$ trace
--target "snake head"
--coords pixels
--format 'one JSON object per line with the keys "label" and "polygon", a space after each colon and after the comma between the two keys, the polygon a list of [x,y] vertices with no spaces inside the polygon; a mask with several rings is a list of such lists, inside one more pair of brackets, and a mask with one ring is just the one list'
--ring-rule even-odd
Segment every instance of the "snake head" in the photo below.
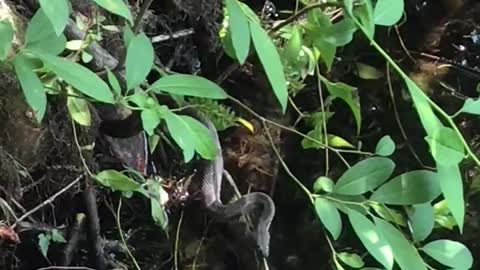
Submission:
{"label": "snake head", "polygon": [[269,256],[269,250],[270,238],[270,234],[267,232],[260,231],[256,232],[252,232],[250,233],[251,237],[255,240],[257,246],[261,253],[263,257],[268,258]]}

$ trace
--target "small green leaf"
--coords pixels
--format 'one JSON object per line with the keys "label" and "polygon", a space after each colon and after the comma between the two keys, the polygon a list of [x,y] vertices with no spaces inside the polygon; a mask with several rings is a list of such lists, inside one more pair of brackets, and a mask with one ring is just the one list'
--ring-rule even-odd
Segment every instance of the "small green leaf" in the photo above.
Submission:
{"label": "small green leaf", "polygon": [[10,51],[12,47],[12,44],[14,36],[14,30],[11,24],[8,20],[2,20],[4,21],[0,21],[0,61],[4,61],[7,58]]}
{"label": "small green leaf", "polygon": [[38,50],[31,51],[41,59],[46,66],[58,76],[83,93],[99,101],[107,103],[114,103],[113,95],[106,83],[90,70],[74,62],[72,62],[64,58],[53,56],[42,51]]}
{"label": "small green leaf", "polygon": [[148,108],[150,109],[146,109],[141,112],[141,117],[143,129],[146,131],[149,136],[153,136],[155,128],[158,126],[161,120],[157,110],[156,108]]}
{"label": "small green leaf", "polygon": [[200,97],[215,99],[223,99],[227,98],[227,94],[221,87],[209,80],[199,76],[190,75],[186,74],[175,74],[162,77],[151,85],[149,89],[154,91],[158,93],[165,92],[176,95],[180,95]]}
{"label": "small green leaf", "polygon": [[165,198],[162,198],[162,194],[166,194],[162,187],[159,181],[148,180],[147,184],[148,188],[148,194],[152,194],[151,203],[151,213],[152,217],[156,224],[160,226],[164,231],[168,225],[168,216],[162,204],[162,200]]}
{"label": "small green leaf", "polygon": [[183,154],[185,162],[189,161],[193,158],[195,151],[195,138],[193,138],[194,135],[189,128],[189,126],[183,121],[181,117],[170,111],[167,111],[162,117],[166,120],[167,127],[173,139],[179,147],[183,150]]}
{"label": "small green leaf", "polygon": [[314,192],[318,193],[322,191],[324,191],[330,193],[333,191],[334,186],[334,182],[329,178],[325,176],[319,176],[314,183],[313,188]]}
{"label": "small green leaf", "polygon": [[212,160],[217,157],[217,148],[215,143],[212,137],[211,131],[203,124],[193,117],[183,115],[179,117],[181,117],[187,124],[191,133],[193,136],[195,144],[195,150],[199,153],[201,157],[205,159]]}
{"label": "small green leaf", "polygon": [[374,18],[375,24],[385,26],[391,26],[397,23],[400,19],[403,13],[404,9],[404,0],[378,0],[374,9]]}
{"label": "small green leaf", "polygon": [[349,169],[340,177],[335,186],[334,191],[336,193],[347,195],[358,195],[372,190],[384,183],[391,175],[395,167],[395,163],[390,159],[383,157],[371,157],[373,158],[368,158],[356,164]]}
{"label": "small green leaf", "polygon": [[460,170],[458,165],[443,165],[437,163],[437,172],[439,176],[440,184],[441,189],[446,201],[452,215],[455,219],[458,225],[459,229],[462,234],[463,231],[464,220],[465,212],[465,203],[463,187],[463,183]]}
{"label": "small green leaf", "polygon": [[50,21],[54,29],[57,36],[60,36],[63,32],[67,24],[70,12],[68,2],[67,0],[39,0],[39,3],[43,11]]}
{"label": "small green leaf", "polygon": [[399,211],[389,208],[382,204],[375,203],[371,203],[370,205],[378,215],[387,221],[392,222],[401,226],[405,226],[406,224],[405,218],[403,216]]}
{"label": "small green leaf", "polygon": [[133,21],[132,16],[130,12],[130,10],[123,0],[93,0],[96,4],[112,13],[120,16],[128,20],[131,25],[133,25]]}
{"label": "small green leaf", "polygon": [[374,80],[382,78],[384,74],[378,69],[370,65],[365,64],[360,62],[355,63],[356,67],[355,71],[357,76],[358,76],[362,79],[367,80]]}
{"label": "small green leaf", "polygon": [[332,235],[335,241],[337,240],[341,232],[342,228],[342,221],[339,212],[333,203],[326,199],[322,198],[315,198],[315,209],[318,216],[323,224],[326,228]]}
{"label": "small green leaf", "polygon": [[400,205],[407,205],[427,203],[438,197],[441,193],[438,174],[434,172],[426,170],[418,170],[405,173],[394,178],[375,191],[370,198],[371,200],[387,204]]}
{"label": "small green leaf", "polygon": [[67,98],[67,108],[72,119],[79,124],[85,126],[90,126],[91,124],[91,116],[89,108],[88,103],[85,99],[79,98],[72,96],[74,93],[70,86],[69,88],[68,86],[68,93],[70,94]]}
{"label": "small green leaf", "polygon": [[330,71],[333,64],[335,58],[336,50],[337,46],[331,43],[326,41],[322,38],[318,38],[314,40],[314,45],[316,49],[320,52],[320,56],[327,68],[327,71]]}
{"label": "small green leaf", "polygon": [[372,5],[371,0],[361,0],[360,2],[360,6],[354,10],[354,14],[358,19],[363,27],[365,31],[366,36],[370,39],[374,40],[375,28],[375,24],[373,14],[373,9]]}
{"label": "small green leaf", "polygon": [[332,96],[342,99],[350,108],[353,114],[356,121],[357,129],[357,133],[361,132],[360,131],[361,125],[361,121],[360,103],[358,95],[356,88],[343,83],[342,82],[338,83],[333,83],[323,78],[322,81],[327,87],[327,89]]}
{"label": "small green leaf", "polygon": [[431,242],[422,247],[421,250],[437,261],[447,266],[457,269],[470,269],[473,264],[473,258],[471,253],[468,248],[461,243],[455,241],[442,239]]}
{"label": "small green leaf", "polygon": [[420,256],[414,246],[412,246],[402,233],[389,223],[381,219],[374,217],[374,219],[376,226],[381,233],[385,240],[386,239],[390,246],[394,256],[396,262],[397,262],[401,269],[410,270],[410,269],[421,270],[427,270],[425,264]]}
{"label": "small green leaf", "polygon": [[377,144],[375,152],[377,155],[386,156],[390,156],[395,150],[395,144],[394,142],[389,135],[385,135],[387,136],[382,137]]}
{"label": "small green leaf", "polygon": [[330,28],[325,29],[324,40],[338,47],[344,46],[351,42],[354,34],[357,30],[356,26],[352,20],[348,18],[344,18],[343,20],[334,24]]}
{"label": "small green leaf", "polygon": [[460,111],[461,112],[478,115],[480,115],[480,98],[475,100],[471,98],[467,98],[469,99],[465,100],[464,104]]}
{"label": "small green leaf", "polygon": [[82,51],[81,54],[81,59],[83,63],[88,63],[92,61],[93,60],[93,56],[85,51]]}
{"label": "small green leaf", "polygon": [[440,127],[433,132],[430,136],[426,137],[427,142],[429,143],[431,152],[435,160],[440,165],[451,166],[456,165],[462,161],[465,156],[465,152],[463,144],[457,133],[453,129],[445,127]]}
{"label": "small green leaf", "polygon": [[344,263],[353,268],[360,268],[364,266],[364,262],[362,258],[358,255],[354,253],[342,252],[338,253],[337,252],[337,257]]}
{"label": "small green leaf", "polygon": [[118,96],[122,96],[121,89],[120,85],[115,75],[108,69],[107,70],[107,74],[110,85],[112,89]]}
{"label": "small green leaf", "polygon": [[47,257],[48,250],[50,245],[50,241],[51,239],[50,235],[46,235],[42,233],[38,235],[38,242],[40,249],[41,252],[44,257]]}
{"label": "small green leaf", "polygon": [[127,192],[136,191],[140,189],[141,185],[125,175],[115,170],[104,170],[96,175],[95,179],[103,185],[110,188],[115,191],[118,190],[118,191]]}
{"label": "small green leaf", "polygon": [[240,64],[243,65],[248,55],[250,47],[250,33],[248,21],[237,1],[238,0],[226,0],[225,3],[229,16],[229,24],[232,44],[235,52],[236,57]]}
{"label": "small green leaf", "polygon": [[293,25],[291,30],[291,34],[283,50],[283,54],[289,62],[293,63],[297,62],[297,60],[302,49],[303,42],[302,39],[302,35],[300,27],[297,25]]}
{"label": "small green leaf", "polygon": [[413,237],[415,241],[420,242],[424,240],[429,236],[432,231],[434,227],[435,220],[434,219],[434,215],[433,208],[430,203],[423,203],[425,204],[412,205],[412,209],[409,213],[410,225]]}
{"label": "small green leaf", "polygon": [[271,39],[262,27],[258,23],[250,21],[250,29],[253,42],[258,56],[266,73],[272,87],[275,95],[281,106],[283,112],[285,113],[287,106],[288,96],[287,85],[282,63],[277,49]]}
{"label": "small green leaf", "polygon": [[67,242],[61,233],[56,229],[52,229],[51,234],[51,238],[54,242],[61,243],[65,243]]}
{"label": "small green leaf", "polygon": [[154,58],[154,50],[151,41],[143,32],[133,38],[129,44],[127,51],[126,62],[126,74],[127,90],[135,88],[143,82],[149,73],[153,66]]}
{"label": "small green leaf", "polygon": [[19,80],[25,97],[27,102],[34,112],[36,120],[40,123],[42,120],[45,114],[47,103],[47,97],[42,83],[38,77],[34,72],[29,62],[25,55],[20,54],[15,57],[13,62],[16,74]]}
{"label": "small green leaf", "polygon": [[355,148],[354,146],[347,141],[341,137],[331,134],[327,134],[328,141],[328,145],[332,147],[339,148]]}
{"label": "small green leaf", "polygon": [[386,268],[390,270],[393,268],[394,259],[392,250],[390,246],[382,235],[378,233],[377,228],[372,222],[363,215],[353,210],[349,210],[348,215],[351,224],[355,232],[365,247],[374,258]]}

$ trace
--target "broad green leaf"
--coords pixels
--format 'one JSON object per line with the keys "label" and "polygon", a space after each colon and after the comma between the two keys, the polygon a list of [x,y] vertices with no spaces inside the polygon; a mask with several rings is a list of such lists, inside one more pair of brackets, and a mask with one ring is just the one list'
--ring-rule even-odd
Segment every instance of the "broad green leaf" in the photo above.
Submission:
{"label": "broad green leaf", "polygon": [[65,243],[67,242],[61,233],[56,229],[52,229],[51,234],[51,238],[54,242],[61,243]]}
{"label": "broad green leaf", "polygon": [[375,153],[378,155],[385,156],[390,156],[395,150],[395,144],[394,142],[389,135],[385,135],[387,136],[382,137],[377,144],[376,147]]}
{"label": "broad green leaf", "polygon": [[356,26],[352,20],[348,18],[344,18],[343,20],[334,24],[330,27],[324,30],[325,32],[324,36],[324,40],[338,47],[344,46],[351,42],[354,34],[357,30]]}
{"label": "broad green leaf", "polygon": [[374,38],[375,30],[375,24],[373,14],[373,9],[372,5],[371,0],[361,0],[360,2],[360,6],[354,10],[354,16],[357,17],[364,29],[366,33],[365,33],[369,39],[373,39]]}
{"label": "broad green leaf", "polygon": [[369,199],[371,200],[387,204],[400,205],[407,205],[427,203],[438,197],[441,193],[438,174],[434,172],[426,170],[418,170],[412,171],[400,175],[394,178],[375,191]]}
{"label": "broad green leaf", "polygon": [[390,246],[386,241],[384,237],[377,231],[378,229],[375,224],[363,215],[353,210],[349,210],[348,215],[351,224],[355,232],[364,246],[373,257],[387,269],[390,270],[393,268],[394,259],[392,250]]}
{"label": "broad green leaf", "polygon": [[150,137],[154,134],[154,129],[157,127],[161,120],[160,116],[156,108],[151,108],[147,109],[144,109],[141,113],[141,117],[143,129],[144,129]]}
{"label": "broad green leaf", "polygon": [[453,129],[445,127],[440,127],[434,131],[431,135],[427,136],[426,139],[430,146],[430,150],[436,162],[440,165],[451,166],[456,165],[462,161],[465,157],[465,153],[464,146],[461,140],[458,135]]}
{"label": "broad green leaf", "polygon": [[327,71],[330,71],[333,64],[335,58],[336,50],[337,46],[331,43],[326,41],[321,37],[320,37],[316,39],[315,38],[314,44],[315,48],[317,48],[320,53],[320,56],[327,68]]}
{"label": "broad green leaf", "polygon": [[246,4],[240,1],[237,2],[244,13],[248,18],[249,20],[249,22],[258,23],[256,24],[260,23],[260,20],[254,11]]}
{"label": "broad green leaf", "polygon": [[39,247],[41,252],[44,257],[47,257],[48,250],[50,245],[51,236],[50,235],[46,235],[43,233],[42,233],[38,235],[38,240]]}
{"label": "broad green leaf", "polygon": [[343,3],[343,7],[347,14],[351,16],[352,16],[353,10],[353,5],[354,0],[345,0],[341,3]]}
{"label": "broad green leaf", "polygon": [[12,44],[14,36],[14,30],[11,24],[8,20],[2,20],[4,21],[0,21],[0,61],[2,61],[6,59],[12,47]]}
{"label": "broad green leaf", "polygon": [[430,203],[421,204],[413,205],[411,211],[409,211],[409,223],[412,233],[412,235],[415,241],[420,242],[424,240],[429,236],[432,231],[434,227],[434,215],[433,208]]}
{"label": "broad green leaf", "polygon": [[132,30],[128,25],[125,25],[124,29],[123,27],[123,39],[125,48],[128,48],[132,39],[136,36],[135,35]]}
{"label": "broad green leaf", "polygon": [[199,97],[214,99],[223,99],[227,98],[226,92],[219,86],[213,82],[209,80],[199,76],[190,75],[186,74],[175,74],[162,77],[151,85],[149,89],[154,91],[158,93],[164,92],[176,95],[192,96]]}
{"label": "broad green leaf", "polygon": [[341,233],[342,227],[342,221],[339,212],[333,203],[326,199],[322,198],[315,198],[315,208],[316,212],[322,223],[325,227],[331,234],[336,241]]}
{"label": "broad green leaf", "polygon": [[28,24],[26,34],[26,48],[34,50],[41,50],[47,52],[51,54],[56,55],[60,54],[66,47],[66,38],[64,34],[57,35],[52,25],[42,9],[38,9],[37,11]]}
{"label": "broad green leaf", "polygon": [[72,87],[68,87],[68,91],[69,95],[67,98],[67,108],[72,119],[79,124],[85,126],[90,126],[91,124],[91,116],[89,108],[88,103],[85,99],[74,97],[75,94],[71,88]]}
{"label": "broad green leaf", "polygon": [[361,121],[360,103],[357,91],[357,89],[341,82],[339,83],[333,83],[325,79],[322,79],[323,83],[326,85],[327,89],[332,96],[342,99],[350,108],[353,114],[356,121],[357,129],[357,133],[361,132],[360,131],[361,125]]}
{"label": "broad green leaf", "polygon": [[141,185],[125,175],[115,170],[105,170],[98,173],[95,177],[95,179],[104,186],[109,187],[114,191],[130,192],[135,191],[141,188]]}
{"label": "broad green leaf", "polygon": [[334,186],[334,182],[329,178],[325,176],[319,176],[321,177],[317,178],[313,185],[313,188],[314,192],[318,193],[322,191],[324,191],[330,193],[333,191]]}
{"label": "broad green leaf", "polygon": [[128,20],[131,25],[133,25],[133,21],[132,16],[130,12],[130,10],[123,0],[93,0],[96,4],[112,13],[120,16]]}
{"label": "broad green leaf", "polygon": [[374,217],[375,224],[379,231],[382,236],[389,244],[393,253],[396,262],[397,262],[401,269],[408,270],[412,269],[419,270],[427,270],[426,266],[414,246],[412,246],[402,233],[389,223],[381,219]]}
{"label": "broad green leaf", "polygon": [[169,131],[171,136],[178,146],[182,149],[183,153],[184,161],[189,162],[193,158],[195,151],[195,140],[194,135],[191,130],[187,123],[178,115],[172,112],[168,111],[163,115]]}
{"label": "broad green leaf", "polygon": [[353,268],[360,268],[364,266],[364,262],[362,258],[358,255],[354,253],[342,252],[338,253],[337,252],[337,257],[344,263],[348,265]]}
{"label": "broad green leaf", "polygon": [[465,100],[464,104],[460,111],[461,112],[473,114],[478,115],[480,115],[480,98],[475,100],[471,98],[467,98],[469,99]]}
{"label": "broad green leaf", "polygon": [[425,129],[428,135],[433,134],[435,130],[439,129],[443,125],[438,118],[434,113],[431,107],[423,93],[421,89],[408,77],[404,77],[407,87],[410,93],[413,100],[423,126]]}
{"label": "broad green leaf", "polygon": [[228,11],[229,17],[229,25],[232,43],[235,53],[237,59],[242,66],[248,56],[250,46],[250,33],[248,21],[237,1],[238,0],[225,0],[225,4]]}
{"label": "broad green leaf", "polygon": [[447,266],[457,269],[470,269],[473,264],[473,258],[471,253],[468,248],[461,243],[451,240],[443,239],[431,242],[422,247],[421,250],[437,261]]}
{"label": "broad green leaf", "polygon": [[60,57],[56,57],[39,50],[32,50],[33,53],[42,60],[46,67],[75,88],[81,92],[99,101],[107,103],[114,103],[114,97],[107,84],[94,73],[90,70],[81,65]]}
{"label": "broad green leaf", "polygon": [[203,124],[193,117],[183,115],[179,117],[181,117],[187,124],[193,136],[195,144],[195,150],[199,153],[201,157],[205,159],[212,160],[217,157],[217,148],[215,142],[212,137],[211,131]]}
{"label": "broad green leaf", "polygon": [[302,49],[303,42],[302,39],[302,35],[300,27],[297,25],[293,25],[291,30],[291,34],[283,50],[283,55],[289,62],[294,63],[296,62]]}
{"label": "broad green leaf", "polygon": [[404,217],[403,216],[399,211],[389,208],[382,204],[377,203],[373,202],[375,203],[370,203],[371,208],[373,208],[376,213],[385,220],[399,225],[402,226],[406,226],[406,222]]}
{"label": "broad green leaf", "polygon": [[464,197],[463,184],[460,170],[458,165],[443,165],[437,163],[437,173],[439,177],[440,183],[440,187],[444,196],[451,213],[455,219],[458,225],[459,229],[462,234],[463,231],[464,220],[465,210],[465,202]]}
{"label": "broad green leaf", "polygon": [[386,181],[391,175],[395,167],[395,163],[390,159],[383,157],[371,157],[359,162],[347,170],[338,180],[333,191],[336,193],[347,195],[359,195],[372,190],[376,188]]}
{"label": "broad green leaf", "polygon": [[107,70],[107,75],[109,83],[112,89],[118,96],[122,96],[121,89],[120,85],[115,75],[108,69]]}
{"label": "broad green leaf", "polygon": [[375,24],[385,26],[391,26],[397,23],[400,19],[403,13],[404,9],[404,0],[378,0],[374,9],[374,18]]}
{"label": "broad green leaf", "polygon": [[42,83],[38,77],[34,72],[33,69],[24,54],[20,54],[15,57],[13,62],[16,74],[19,80],[25,97],[28,104],[34,112],[36,120],[40,123],[42,120],[45,114],[47,103],[47,97]]}
{"label": "broad green leaf", "polygon": [[69,9],[69,5],[67,0],[39,0],[39,3],[43,11],[48,18],[52,25],[54,29],[57,36],[60,36],[63,32],[67,24],[69,16],[70,11]]}
{"label": "broad green leaf", "polygon": [[283,114],[286,111],[288,98],[287,85],[282,63],[281,62],[277,49],[271,39],[262,27],[258,23],[250,21],[249,22],[252,40],[258,56],[266,73],[275,95],[281,106]]}
{"label": "broad green leaf", "polygon": [[132,38],[127,50],[126,63],[126,74],[127,90],[135,88],[143,82],[152,68],[154,60],[154,50],[151,42],[147,36],[143,33],[142,33]]}

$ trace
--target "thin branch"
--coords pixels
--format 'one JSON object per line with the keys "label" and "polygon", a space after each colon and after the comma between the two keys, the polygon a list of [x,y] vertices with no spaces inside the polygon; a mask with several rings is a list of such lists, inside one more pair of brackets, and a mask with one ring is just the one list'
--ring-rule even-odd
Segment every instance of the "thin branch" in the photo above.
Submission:
{"label": "thin branch", "polygon": [[18,223],[22,221],[26,218],[44,207],[49,204],[53,202],[56,198],[64,193],[79,182],[84,176],[83,174],[79,176],[69,184],[56,193],[52,196],[43,202],[38,205],[34,208],[23,215],[19,218],[17,220],[12,226],[11,228],[14,229]]}
{"label": "thin branch", "polygon": [[139,30],[140,30],[141,22],[143,18],[148,10],[153,1],[154,0],[145,0],[142,4],[141,8],[135,19],[133,30],[134,34],[138,34]]}

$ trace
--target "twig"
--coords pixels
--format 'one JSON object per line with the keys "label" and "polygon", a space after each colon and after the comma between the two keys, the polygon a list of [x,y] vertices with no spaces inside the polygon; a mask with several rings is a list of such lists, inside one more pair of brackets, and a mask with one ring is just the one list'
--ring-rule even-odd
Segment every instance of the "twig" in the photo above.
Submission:
{"label": "twig", "polygon": [[139,30],[140,30],[141,22],[146,13],[153,1],[154,0],[145,0],[142,4],[141,8],[135,19],[133,28],[133,32],[136,34],[138,34]]}
{"label": "twig", "polygon": [[177,227],[175,241],[174,258],[174,264],[175,270],[178,270],[178,248],[179,244],[180,232],[181,226],[183,222],[184,211],[182,209],[179,221]]}
{"label": "twig", "polygon": [[83,174],[79,176],[69,184],[56,193],[52,196],[43,202],[38,205],[34,208],[23,215],[19,218],[17,220],[12,226],[11,228],[14,229],[18,223],[22,221],[26,218],[42,208],[51,203],[59,196],[61,195],[79,182],[84,176]]}
{"label": "twig", "polygon": [[151,40],[152,43],[157,43],[173,39],[178,39],[176,38],[184,37],[190,35],[194,33],[194,30],[191,28],[187,28],[189,29],[185,29],[177,31],[171,34],[164,34],[152,37]]}
{"label": "twig", "polygon": [[36,270],[97,270],[92,268],[87,267],[77,266],[51,266],[47,267],[39,268]]}
{"label": "twig", "polygon": [[[319,97],[321,107],[323,127],[325,142],[326,147],[328,148],[329,144],[328,143],[328,139],[327,122],[325,112],[325,107],[323,97],[322,84],[320,76],[317,76],[317,81]],[[325,175],[328,175],[329,171],[329,152],[327,149],[325,152]],[[317,74],[320,74],[320,70],[318,62],[317,62],[316,66],[316,70]]]}
{"label": "twig", "polygon": [[134,256],[128,247],[127,243],[123,234],[123,231],[121,227],[121,223],[120,219],[122,202],[122,197],[121,199],[120,197],[119,202],[117,209],[117,212],[115,216],[116,221],[118,230],[123,244],[129,256],[132,260],[137,270],[141,270],[141,269]]}

